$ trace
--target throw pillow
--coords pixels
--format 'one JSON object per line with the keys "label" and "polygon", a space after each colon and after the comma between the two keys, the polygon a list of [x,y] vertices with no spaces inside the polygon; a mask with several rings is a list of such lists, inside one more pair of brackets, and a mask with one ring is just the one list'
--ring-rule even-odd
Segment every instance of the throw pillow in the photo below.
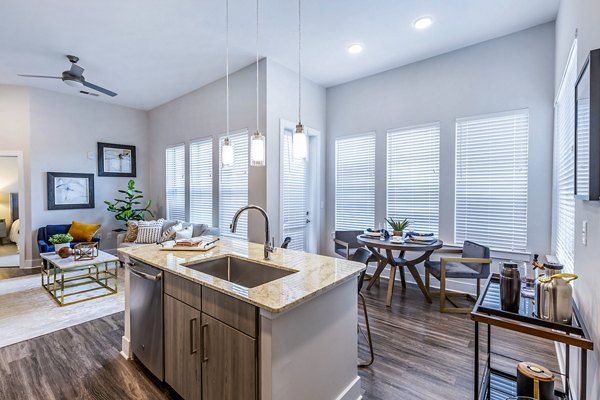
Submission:
{"label": "throw pillow", "polygon": [[132,243],[136,240],[138,233],[138,221],[131,220],[127,222],[127,233],[126,231],[124,242]]}
{"label": "throw pillow", "polygon": [[160,241],[161,242],[172,240],[176,237],[176,233],[182,230],[184,226],[180,223],[178,223],[174,225],[165,230],[162,234]]}
{"label": "throw pillow", "polygon": [[73,221],[70,228],[68,232],[73,238],[73,242],[88,242],[92,241],[95,233],[100,229],[101,225],[99,224],[86,224],[75,221]]}
{"label": "throw pillow", "polygon": [[143,244],[156,243],[159,241],[161,234],[164,219],[160,219],[156,221],[138,221],[138,234],[136,239],[134,243]]}
{"label": "throw pillow", "polygon": [[188,225],[184,225],[180,231],[176,232],[175,238],[176,240],[185,239],[191,239],[193,236],[193,225],[191,224],[186,224]]}

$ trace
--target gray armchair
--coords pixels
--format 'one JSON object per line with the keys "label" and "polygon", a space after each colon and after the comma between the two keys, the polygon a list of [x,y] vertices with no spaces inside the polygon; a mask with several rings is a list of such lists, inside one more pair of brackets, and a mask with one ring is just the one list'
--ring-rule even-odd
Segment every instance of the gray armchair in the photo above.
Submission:
{"label": "gray armchair", "polygon": [[[477,301],[470,294],[464,293],[446,291],[446,278],[469,279],[476,279],[477,285],[477,298],[480,294],[480,289],[481,279],[487,279],[490,274],[490,266],[492,261],[490,257],[490,248],[469,241],[465,241],[463,245],[463,249],[441,249],[435,252],[448,254],[450,253],[461,254],[461,257],[441,257],[439,261],[425,261],[425,285],[428,292],[430,287],[430,274],[440,281],[440,312],[468,313],[472,308],[460,308],[451,299],[451,297],[465,296],[468,300]],[[446,299],[455,307],[453,308],[446,307]]]}
{"label": "gray armchair", "polygon": [[335,231],[334,236],[334,249],[335,253],[347,259],[351,259],[354,254],[358,248],[363,248],[364,246],[358,243],[357,238],[358,235],[363,234],[363,230],[358,230],[354,231]]}

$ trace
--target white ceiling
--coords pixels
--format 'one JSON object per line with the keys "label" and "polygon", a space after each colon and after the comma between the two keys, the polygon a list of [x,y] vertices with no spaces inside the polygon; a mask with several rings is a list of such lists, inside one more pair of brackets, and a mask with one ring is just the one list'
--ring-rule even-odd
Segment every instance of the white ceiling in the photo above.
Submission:
{"label": "white ceiling", "polygon": [[[100,96],[97,100],[148,110],[224,76],[225,38],[225,0],[60,0],[3,0],[0,6],[0,83],[26,85],[78,95],[78,91],[57,80],[22,78],[15,74],[59,75],[70,66],[65,54],[78,55],[86,80],[119,93],[115,98]],[[554,20],[561,0],[303,0],[303,75],[317,83],[327,87],[383,71]],[[261,57],[268,57],[297,71],[297,0],[260,0]],[[255,2],[251,0],[230,0],[230,63],[232,72],[251,63],[255,56]],[[425,15],[433,16],[434,23],[428,30],[416,31],[411,24],[416,18]],[[366,49],[359,55],[347,54],[346,45],[355,42],[363,43]]]}

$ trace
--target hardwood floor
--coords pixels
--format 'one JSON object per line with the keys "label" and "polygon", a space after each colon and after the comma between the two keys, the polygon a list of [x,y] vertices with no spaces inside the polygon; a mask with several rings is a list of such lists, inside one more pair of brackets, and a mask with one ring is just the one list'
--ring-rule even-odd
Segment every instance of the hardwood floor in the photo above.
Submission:
{"label": "hardwood floor", "polygon": [[40,274],[40,268],[38,267],[34,268],[30,268],[24,269],[16,267],[5,267],[0,269],[0,279],[8,279],[16,277],[31,275],[36,274]]}
{"label": "hardwood floor", "polygon": [[[359,370],[365,392],[364,399],[421,399],[425,400],[446,399],[472,399],[473,322],[465,315],[438,314],[438,304],[426,304],[422,295],[416,287],[401,288],[398,284],[391,309],[385,306],[387,282],[383,280],[380,286],[375,285],[370,291],[363,291],[367,300],[376,356],[374,364],[370,367]],[[137,362],[128,362],[119,355],[123,327],[123,312],[109,316],[0,349],[0,399],[172,399],[175,395],[151,378]],[[493,349],[522,359],[526,358],[543,364],[553,369],[558,369],[552,343],[533,340],[525,336],[505,334],[500,329],[493,331]],[[359,356],[364,360],[369,356],[366,342],[361,338],[359,342]],[[506,365],[514,370],[514,361]]]}

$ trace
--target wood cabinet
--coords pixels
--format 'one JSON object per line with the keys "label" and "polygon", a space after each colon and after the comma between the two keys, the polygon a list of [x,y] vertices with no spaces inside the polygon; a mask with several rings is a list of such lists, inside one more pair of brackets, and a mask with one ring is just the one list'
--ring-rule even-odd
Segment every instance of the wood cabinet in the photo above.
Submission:
{"label": "wood cabinet", "polygon": [[164,345],[165,381],[181,396],[187,400],[201,400],[201,384],[200,331],[202,320],[201,312],[190,306],[170,296],[165,294],[164,299]]}
{"label": "wood cabinet", "polygon": [[202,392],[204,400],[253,400],[257,398],[257,344],[255,339],[229,326],[222,322],[203,313],[202,318],[202,338],[203,342],[202,367]]}
{"label": "wood cabinet", "polygon": [[257,344],[258,328],[258,308],[227,295],[166,272],[165,276],[164,313],[164,338],[165,380],[184,400],[254,400],[258,398],[258,348]]}

